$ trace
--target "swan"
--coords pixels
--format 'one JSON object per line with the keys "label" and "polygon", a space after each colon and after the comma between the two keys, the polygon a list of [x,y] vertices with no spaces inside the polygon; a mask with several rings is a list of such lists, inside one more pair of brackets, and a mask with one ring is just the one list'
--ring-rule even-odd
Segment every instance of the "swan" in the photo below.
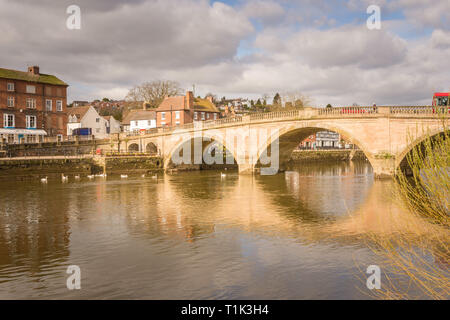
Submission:
{"label": "swan", "polygon": [[46,176],[47,177],[43,178],[40,179],[41,183],[47,183],[48,181],[48,177]]}
{"label": "swan", "polygon": [[141,177],[144,178],[145,178],[145,174],[142,174]]}
{"label": "swan", "polygon": [[128,178],[128,175],[124,174],[121,174],[120,176],[122,179],[127,178]]}
{"label": "swan", "polygon": [[64,176],[63,172],[61,175],[61,178],[62,182],[67,182],[68,180],[68,176]]}
{"label": "swan", "polygon": [[97,177],[103,177],[104,178],[108,175],[105,173],[100,174],[94,175]]}
{"label": "swan", "polygon": [[152,175],[152,179],[157,179],[157,175],[156,173],[153,177]]}
{"label": "swan", "polygon": [[88,180],[89,179],[93,179],[94,177],[94,175],[87,175]]}
{"label": "swan", "polygon": [[225,178],[226,176],[227,175],[221,172],[220,176],[222,177],[220,178]]}
{"label": "swan", "polygon": [[74,176],[75,180],[79,180],[80,179],[80,175],[76,175]]}

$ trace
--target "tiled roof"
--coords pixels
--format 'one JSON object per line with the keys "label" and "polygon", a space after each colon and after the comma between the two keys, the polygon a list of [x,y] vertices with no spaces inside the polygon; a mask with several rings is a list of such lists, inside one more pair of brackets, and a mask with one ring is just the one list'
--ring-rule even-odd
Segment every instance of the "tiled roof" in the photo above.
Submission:
{"label": "tiled roof", "polygon": [[126,125],[130,124],[130,121],[139,120],[155,120],[156,118],[156,113],[155,111],[143,110],[131,110],[122,121],[122,124]]}
{"label": "tiled roof", "polygon": [[[156,110],[157,111],[161,111],[180,110],[187,109],[186,100],[185,96],[174,96],[172,97],[168,97],[164,99],[164,100]],[[215,112],[220,112],[214,104],[210,101],[208,99],[194,98],[194,111]]]}
{"label": "tiled roof", "polygon": [[164,99],[156,110],[159,111],[180,110],[185,108],[185,96],[170,96],[172,97],[167,97]]}
{"label": "tiled roof", "polygon": [[75,115],[80,121],[87,112],[91,106],[77,106],[79,107],[75,107],[67,108],[67,112],[68,116],[73,115]]}
{"label": "tiled roof", "polygon": [[196,111],[215,112],[219,113],[220,112],[214,104],[215,103],[213,103],[207,99],[194,98],[194,110]]}
{"label": "tiled roof", "polygon": [[47,84],[58,85],[62,85],[67,86],[67,84],[55,76],[40,73],[39,75],[33,75],[29,73],[15,70],[0,68],[0,78],[10,79],[15,80],[20,80],[33,82]]}

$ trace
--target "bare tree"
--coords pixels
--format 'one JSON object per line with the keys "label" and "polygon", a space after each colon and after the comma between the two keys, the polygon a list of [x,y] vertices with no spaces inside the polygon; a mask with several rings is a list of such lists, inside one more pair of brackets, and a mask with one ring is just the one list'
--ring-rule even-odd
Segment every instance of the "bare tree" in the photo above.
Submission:
{"label": "bare tree", "polygon": [[178,95],[182,93],[182,89],[180,87],[178,82],[172,81],[168,81],[156,80],[158,81],[145,82],[130,89],[129,93],[126,97],[126,100],[132,102],[147,102],[151,108],[156,108],[163,101],[166,96],[173,96]]}
{"label": "bare tree", "polygon": [[299,109],[304,107],[308,105],[312,102],[311,98],[310,98],[300,92],[291,91],[293,92],[288,92],[283,94],[282,97],[282,101],[285,108],[292,108]]}

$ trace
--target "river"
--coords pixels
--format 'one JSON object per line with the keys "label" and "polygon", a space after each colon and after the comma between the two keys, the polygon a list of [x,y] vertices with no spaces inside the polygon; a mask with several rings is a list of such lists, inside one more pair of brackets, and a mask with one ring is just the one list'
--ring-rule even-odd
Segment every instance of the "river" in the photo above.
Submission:
{"label": "river", "polygon": [[[366,235],[371,232],[396,235],[391,219],[401,214],[390,194],[393,182],[374,180],[370,164],[366,162],[344,162],[339,164],[299,165],[284,173],[273,176],[242,176],[228,170],[225,179],[216,171],[187,172],[174,175],[161,175],[156,179],[131,176],[127,179],[116,177],[74,180],[71,176],[68,183],[49,178],[48,184],[41,184],[39,179],[28,181],[2,181],[0,188],[0,299],[57,299],[305,299],[341,299],[370,298],[371,293],[365,285],[365,268],[382,262],[368,247]],[[66,285],[68,265],[78,265],[81,271],[81,290],[68,290]]]}

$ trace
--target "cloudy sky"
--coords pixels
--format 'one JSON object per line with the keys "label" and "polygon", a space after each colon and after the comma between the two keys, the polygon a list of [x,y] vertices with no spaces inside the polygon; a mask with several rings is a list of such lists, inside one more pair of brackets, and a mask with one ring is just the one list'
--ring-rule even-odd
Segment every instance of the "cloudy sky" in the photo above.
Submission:
{"label": "cloudy sky", "polygon": [[[195,84],[197,95],[213,92],[219,96],[257,98],[264,94],[294,91],[311,96],[314,105],[348,105],[356,102],[361,105],[382,104],[404,105],[411,104],[430,104],[433,91],[450,91],[450,0],[329,0],[296,0],[292,1],[252,0],[207,1],[203,0],[0,0],[0,67],[25,70],[27,65],[39,65],[43,73],[54,74],[69,83],[69,100],[89,100],[102,97],[123,98],[131,87],[144,81],[163,79],[178,81],[186,90]],[[66,29],[67,6],[75,4],[81,8],[81,30]],[[366,11],[370,4],[381,6],[381,30],[367,30],[366,21],[369,16]]]}

